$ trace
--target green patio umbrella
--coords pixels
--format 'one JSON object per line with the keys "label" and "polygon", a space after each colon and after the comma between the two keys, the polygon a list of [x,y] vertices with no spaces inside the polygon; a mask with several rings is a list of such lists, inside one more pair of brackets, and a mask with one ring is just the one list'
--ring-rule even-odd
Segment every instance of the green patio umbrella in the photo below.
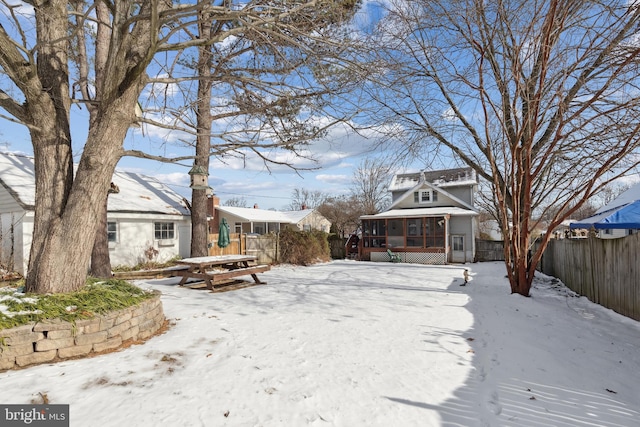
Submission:
{"label": "green patio umbrella", "polygon": [[225,218],[223,218],[220,224],[218,241],[217,243],[220,248],[224,248],[228,246],[230,243],[229,231],[229,227]]}

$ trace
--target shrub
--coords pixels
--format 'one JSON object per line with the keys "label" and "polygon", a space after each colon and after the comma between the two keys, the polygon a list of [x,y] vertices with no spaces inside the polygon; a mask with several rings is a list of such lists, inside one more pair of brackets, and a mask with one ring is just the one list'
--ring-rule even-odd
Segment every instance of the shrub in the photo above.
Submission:
{"label": "shrub", "polygon": [[327,233],[315,230],[308,232],[285,229],[281,231],[280,236],[281,262],[298,265],[308,265],[320,262],[326,262],[330,260],[330,251],[327,237]]}

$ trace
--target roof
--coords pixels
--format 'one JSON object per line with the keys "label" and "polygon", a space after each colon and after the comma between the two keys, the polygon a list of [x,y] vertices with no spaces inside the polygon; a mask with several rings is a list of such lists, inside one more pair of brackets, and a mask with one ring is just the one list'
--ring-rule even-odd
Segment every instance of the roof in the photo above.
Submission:
{"label": "roof", "polygon": [[116,171],[112,178],[112,182],[119,187],[120,192],[109,195],[108,202],[108,212],[131,212],[186,215],[190,215],[190,210],[186,207],[186,203],[183,197],[155,178],[141,174]]}
{"label": "roof", "polygon": [[472,205],[469,204],[457,197],[443,189],[432,184],[428,182],[420,182],[413,187],[406,189],[404,193],[393,202],[389,208],[391,210],[400,204],[409,197],[413,197],[413,193],[417,190],[424,188],[437,189],[437,191],[446,196],[453,201],[458,203],[465,208],[475,211]]}
{"label": "roof", "polygon": [[362,219],[377,219],[400,218],[438,216],[443,216],[448,214],[452,216],[476,216],[479,214],[472,210],[455,207],[433,207],[431,208],[419,208],[395,209],[372,215],[366,215],[359,217]]}
{"label": "roof", "polygon": [[640,183],[631,187],[619,195],[613,200],[604,206],[600,208],[596,211],[596,214],[608,211],[628,204],[636,201],[640,200]]}
{"label": "roof", "polygon": [[[116,170],[111,180],[119,189],[119,193],[110,194],[108,198],[108,212],[136,213],[149,213],[183,215],[191,215],[183,197],[155,178],[140,174],[121,171]],[[33,210],[35,203],[35,176],[33,158],[28,156],[4,153],[0,153],[0,182],[25,210]]]}
{"label": "roof", "polygon": [[573,222],[569,225],[571,229],[589,229],[593,228],[598,229],[640,229],[640,200],[602,212],[596,214],[583,220]]}
{"label": "roof", "polygon": [[458,186],[469,185],[476,185],[478,182],[476,171],[469,167],[459,168],[439,170],[414,172],[399,174],[394,176],[389,187],[389,191],[403,191],[415,187],[419,182],[424,181],[428,182],[438,187]]}
{"label": "roof", "polygon": [[221,206],[216,206],[216,209],[241,218],[248,222],[263,222],[282,223],[297,224],[307,216],[315,210],[309,209],[294,211],[277,211],[252,208],[233,207]]}
{"label": "roof", "polygon": [[625,191],[606,205],[597,210],[595,214],[590,217],[570,223],[570,228],[575,229],[588,229],[592,228],[599,229],[640,229],[640,184],[636,184]]}
{"label": "roof", "polygon": [[0,183],[25,210],[33,210],[35,203],[35,176],[33,160],[32,158],[24,156],[0,153]]}

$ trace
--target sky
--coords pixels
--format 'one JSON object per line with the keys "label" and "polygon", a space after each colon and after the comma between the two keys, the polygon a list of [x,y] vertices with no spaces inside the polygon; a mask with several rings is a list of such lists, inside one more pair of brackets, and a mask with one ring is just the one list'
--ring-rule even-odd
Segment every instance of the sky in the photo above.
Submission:
{"label": "sky", "polygon": [[[229,199],[243,199],[249,208],[255,204],[264,209],[284,209],[292,203],[292,195],[295,189],[317,191],[336,196],[348,194],[354,172],[365,158],[389,155],[374,150],[377,140],[372,134],[357,134],[343,125],[331,129],[323,139],[314,142],[302,153],[317,160],[313,162],[303,158],[293,158],[280,152],[269,155],[275,160],[286,160],[295,165],[298,170],[276,165],[266,165],[253,154],[244,159],[234,158],[222,160],[212,158],[209,174],[209,184],[223,204]],[[191,197],[188,172],[192,165],[191,160],[177,164],[170,164],[130,157],[124,157],[118,165],[118,169],[154,176],[184,196]],[[144,125],[139,129],[132,128],[125,141],[125,147],[149,152],[169,157],[192,154],[180,146],[178,133],[172,134]],[[33,156],[33,149],[26,128],[0,118],[0,151],[16,152]],[[86,135],[86,126],[88,122],[88,112],[76,104],[72,108],[72,132],[74,152],[78,161]],[[380,17],[379,2],[365,0],[352,25],[362,28],[371,27]],[[23,8],[26,15],[30,13],[28,8]]]}
{"label": "sky", "polygon": [[[258,206],[263,209],[287,210],[291,207],[294,190],[318,191],[333,196],[349,195],[355,170],[368,158],[378,158],[391,162],[395,160],[396,146],[388,146],[385,151],[376,146],[379,140],[372,130],[359,134],[345,126],[335,126],[321,140],[313,141],[303,152],[307,157],[289,157],[281,152],[275,152],[267,155],[274,160],[291,162],[298,170],[273,164],[266,164],[250,152],[246,158],[212,159],[209,171],[209,184],[224,205],[230,198],[244,201],[246,207]],[[191,160],[177,164],[171,164],[129,157],[124,157],[117,166],[120,170],[153,176],[187,198],[191,195],[188,172],[192,165]],[[144,124],[140,129],[132,128],[125,141],[125,148],[144,151],[169,157],[189,155],[193,152],[180,147],[179,135],[167,133]],[[32,155],[33,151],[27,129],[0,117],[0,150]],[[386,0],[364,0],[359,13],[354,18],[353,27],[362,31],[370,30],[382,17]],[[87,110],[75,104],[72,109],[72,132],[77,162],[86,136]],[[427,168],[445,168],[462,166],[442,153],[442,161],[430,159],[430,164],[422,163],[419,157],[413,164],[406,164],[393,172],[416,171]],[[640,178],[636,175],[620,180],[621,184],[636,183]],[[425,152],[425,158],[440,157]],[[316,159],[311,162],[308,157]]]}
{"label": "sky", "polygon": [[[236,198],[245,199],[248,208],[257,203],[260,208],[281,210],[291,204],[293,191],[299,189],[318,191],[332,195],[348,195],[354,172],[365,158],[381,155],[372,151],[375,141],[337,128],[330,132],[329,139],[313,142],[309,148],[308,153],[317,159],[317,163],[303,158],[291,158],[292,162],[300,168],[296,171],[286,167],[274,165],[265,166],[261,160],[254,157],[246,159],[228,159],[224,163],[212,157],[209,172],[209,184],[224,204],[227,199]],[[189,179],[188,173],[193,163],[168,164],[139,158],[125,157],[119,163],[117,168],[129,172],[135,172],[155,177],[182,195],[190,198]],[[27,131],[15,125],[3,127],[0,131],[0,151],[17,152],[29,155],[34,155]],[[134,130],[127,138],[126,146],[135,147],[156,145],[159,140],[143,136],[139,130]],[[184,155],[184,152],[167,146],[167,155]]]}
{"label": "sky", "polygon": [[[213,292],[177,286],[177,278],[137,281],[139,286],[160,291],[164,312],[171,325],[168,330],[143,344],[93,358],[59,362],[0,373],[0,403],[25,405],[46,395],[50,404],[69,404],[71,426],[296,426],[453,426],[612,427],[635,426],[640,418],[640,324],[574,294],[556,279],[538,273],[529,298],[510,293],[503,262],[440,266],[340,260],[309,266],[279,265],[259,277],[268,284]],[[469,269],[470,282],[463,287],[463,269]]]}

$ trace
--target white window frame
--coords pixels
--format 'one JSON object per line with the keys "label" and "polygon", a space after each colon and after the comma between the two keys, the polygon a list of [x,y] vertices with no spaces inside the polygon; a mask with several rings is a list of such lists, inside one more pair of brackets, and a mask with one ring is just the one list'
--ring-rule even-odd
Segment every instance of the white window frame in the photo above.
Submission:
{"label": "white window frame", "polygon": [[169,240],[175,240],[176,236],[176,228],[174,222],[170,222],[156,221],[154,224],[154,236],[155,240],[160,240],[164,241]]}
{"label": "white window frame", "polygon": [[436,190],[421,190],[414,192],[414,203],[421,204],[430,204],[438,201],[438,194]]}
{"label": "white window frame", "polygon": [[[118,223],[115,221],[107,221],[107,239],[108,243],[114,243],[112,244],[118,243],[119,239],[119,230]],[[113,226],[114,230],[110,230],[110,226]],[[110,238],[110,236],[113,236],[113,239]]]}
{"label": "white window frame", "polygon": [[[465,246],[464,241],[465,240],[463,235],[452,235],[451,238],[452,238],[451,245],[452,251],[459,252],[464,252],[465,248],[463,247]],[[457,247],[460,246],[460,248]]]}

